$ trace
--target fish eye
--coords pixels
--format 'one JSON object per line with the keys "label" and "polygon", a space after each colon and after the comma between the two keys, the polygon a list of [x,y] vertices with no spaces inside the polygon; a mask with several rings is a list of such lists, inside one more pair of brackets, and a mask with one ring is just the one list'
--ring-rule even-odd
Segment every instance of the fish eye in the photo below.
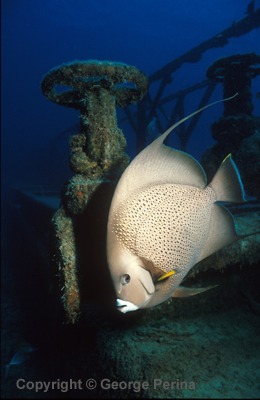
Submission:
{"label": "fish eye", "polygon": [[121,276],[121,284],[124,285],[128,284],[130,282],[131,278],[129,274],[125,274]]}

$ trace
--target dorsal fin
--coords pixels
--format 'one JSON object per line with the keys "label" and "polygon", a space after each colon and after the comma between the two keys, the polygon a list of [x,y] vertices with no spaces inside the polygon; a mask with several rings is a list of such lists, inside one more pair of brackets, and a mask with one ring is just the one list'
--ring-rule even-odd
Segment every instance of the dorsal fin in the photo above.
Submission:
{"label": "dorsal fin", "polygon": [[236,202],[244,202],[245,198],[243,184],[242,184],[239,172],[235,164],[232,159],[231,154],[229,154],[222,162],[220,166],[212,180],[209,185],[215,192],[216,194],[217,201]]}
{"label": "dorsal fin", "polygon": [[122,175],[118,183],[113,199],[110,212],[111,212],[127,199],[130,195],[139,190],[152,185],[159,185],[167,183],[172,183],[185,185],[189,185],[201,188],[205,187],[207,183],[205,173],[201,165],[191,156],[184,152],[173,149],[162,144],[166,138],[176,127],[195,115],[209,107],[220,102],[231,99],[236,96],[233,96],[227,99],[217,101],[197,110],[173,125],[149,145],[134,158]]}

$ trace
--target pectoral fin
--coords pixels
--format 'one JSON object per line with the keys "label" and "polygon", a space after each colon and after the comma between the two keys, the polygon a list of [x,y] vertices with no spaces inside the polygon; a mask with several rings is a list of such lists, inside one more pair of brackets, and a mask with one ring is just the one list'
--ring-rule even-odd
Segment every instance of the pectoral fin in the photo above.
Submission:
{"label": "pectoral fin", "polygon": [[182,297],[187,297],[199,294],[218,286],[219,285],[213,285],[203,288],[191,288],[180,286],[177,288],[175,290],[172,296],[173,297],[181,298]]}

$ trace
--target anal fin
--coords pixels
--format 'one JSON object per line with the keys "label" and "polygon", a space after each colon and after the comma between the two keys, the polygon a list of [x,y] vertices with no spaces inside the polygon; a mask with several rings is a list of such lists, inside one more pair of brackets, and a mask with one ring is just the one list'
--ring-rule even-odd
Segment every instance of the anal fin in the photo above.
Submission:
{"label": "anal fin", "polygon": [[178,298],[187,297],[199,294],[209,290],[219,285],[212,285],[202,288],[195,288],[180,286],[176,288],[172,296]]}

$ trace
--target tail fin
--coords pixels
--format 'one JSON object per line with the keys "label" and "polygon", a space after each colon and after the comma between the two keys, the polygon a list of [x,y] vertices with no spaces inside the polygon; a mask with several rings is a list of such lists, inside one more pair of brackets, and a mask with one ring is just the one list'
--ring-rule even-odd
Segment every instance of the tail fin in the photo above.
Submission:
{"label": "tail fin", "polygon": [[217,197],[217,201],[234,202],[240,203],[245,201],[243,184],[242,183],[239,172],[232,158],[230,153],[223,161],[209,185],[215,192]]}

